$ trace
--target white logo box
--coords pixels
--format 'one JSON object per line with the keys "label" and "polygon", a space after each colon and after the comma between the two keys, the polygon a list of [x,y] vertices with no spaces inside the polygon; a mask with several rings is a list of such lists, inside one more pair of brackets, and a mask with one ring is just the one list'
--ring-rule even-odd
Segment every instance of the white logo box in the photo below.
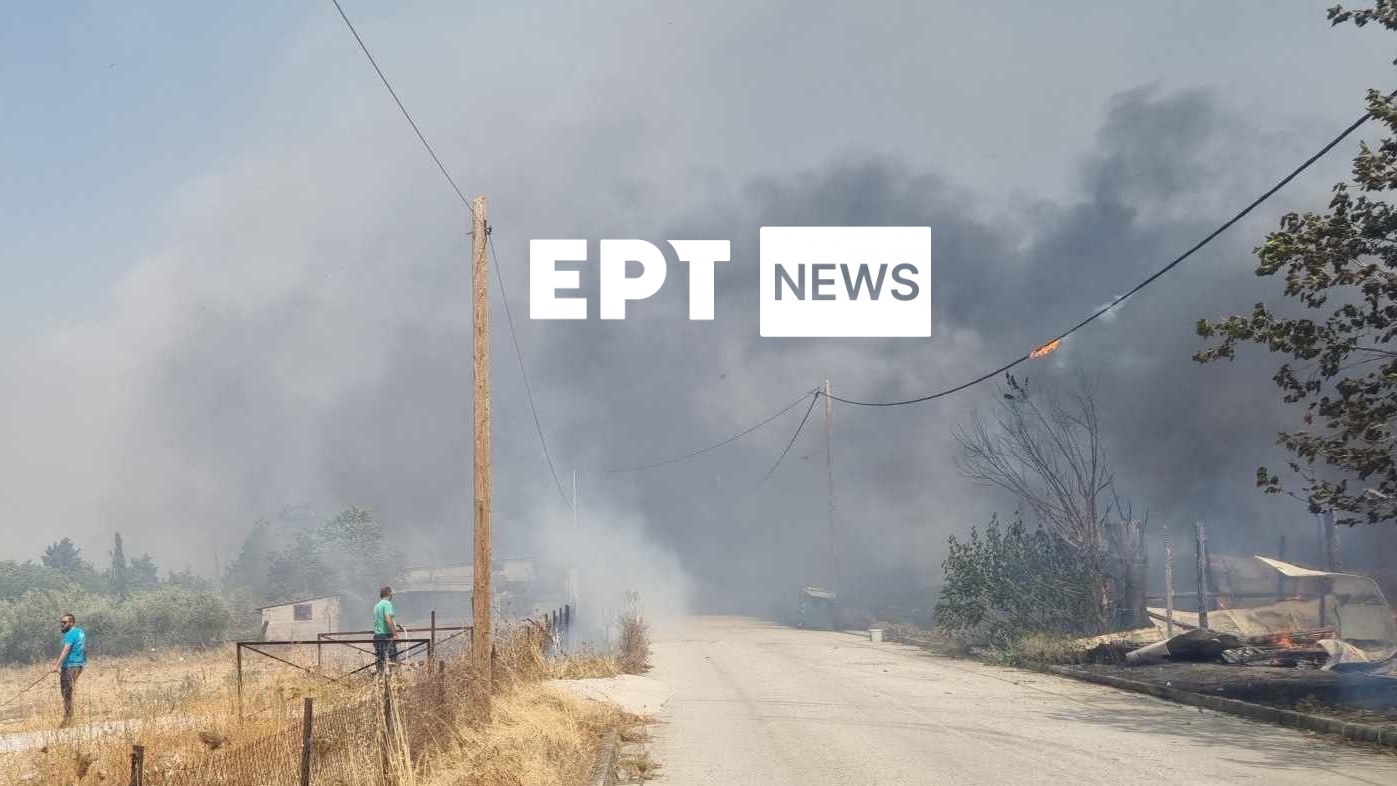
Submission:
{"label": "white logo box", "polygon": [[[930,287],[930,227],[761,227],[760,232],[760,335],[764,337],[929,337],[931,333]],[[786,278],[778,279],[778,264],[791,282],[800,283],[799,272],[804,269],[804,299],[799,299]],[[851,297],[848,282],[856,282],[862,265],[868,268],[857,298]],[[869,284],[875,280],[881,267],[884,274],[878,298],[872,299]],[[813,299],[817,293],[833,299]],[[898,299],[896,292],[911,299]],[[781,298],[777,300],[779,280]]]}

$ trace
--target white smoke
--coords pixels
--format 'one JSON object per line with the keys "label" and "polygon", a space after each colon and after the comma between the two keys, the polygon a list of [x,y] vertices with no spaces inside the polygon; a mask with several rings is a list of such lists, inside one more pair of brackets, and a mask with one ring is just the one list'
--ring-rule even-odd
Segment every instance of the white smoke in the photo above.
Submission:
{"label": "white smoke", "polygon": [[617,620],[624,611],[638,611],[656,632],[672,628],[690,611],[691,581],[677,554],[651,537],[644,518],[605,501],[599,505],[594,502],[573,522],[567,515],[546,517],[544,526],[537,529],[535,551],[542,564],[569,574],[574,606],[574,630],[577,640],[603,646],[615,640]]}

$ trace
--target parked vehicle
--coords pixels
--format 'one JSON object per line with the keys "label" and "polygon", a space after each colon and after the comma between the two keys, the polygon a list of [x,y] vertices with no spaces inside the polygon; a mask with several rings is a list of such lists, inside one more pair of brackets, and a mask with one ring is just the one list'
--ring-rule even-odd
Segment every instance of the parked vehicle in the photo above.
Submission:
{"label": "parked vehicle", "polygon": [[829,629],[835,629],[835,621],[836,597],[834,593],[816,586],[806,586],[801,590],[797,625],[802,628]]}

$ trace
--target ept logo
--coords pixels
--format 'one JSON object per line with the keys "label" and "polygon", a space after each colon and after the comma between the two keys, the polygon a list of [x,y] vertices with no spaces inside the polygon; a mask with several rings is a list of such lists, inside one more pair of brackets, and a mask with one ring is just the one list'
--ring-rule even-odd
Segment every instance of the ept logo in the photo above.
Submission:
{"label": "ept logo", "polygon": [[[929,283],[930,227],[763,227],[760,231],[760,335],[770,337],[929,337],[931,328]],[[660,249],[647,241],[631,240],[601,240],[599,282],[601,319],[625,319],[626,301],[646,299],[658,291],[667,279],[666,261]],[[588,303],[584,298],[559,296],[559,291],[580,288],[580,271],[556,269],[558,261],[585,261],[587,245],[584,239],[530,241],[530,316],[534,319],[588,319]],[[730,259],[730,243],[724,240],[673,240],[668,242],[689,271],[689,318],[695,320],[713,320],[714,264]],[[640,276],[626,276],[629,262],[640,263]]]}
{"label": "ept logo", "polygon": [[[634,239],[611,239],[600,242],[600,315],[602,319],[625,319],[626,301],[646,299],[658,291],[666,280],[667,266],[661,249],[646,241]],[[585,239],[536,240],[530,240],[530,319],[586,320],[589,316],[586,298],[558,296],[558,289],[580,289],[580,271],[557,270],[558,261],[586,261],[587,244]],[[680,260],[689,264],[690,320],[712,320],[714,312],[713,301],[714,262],[730,260],[730,243],[725,240],[671,240],[670,244]],[[640,262],[641,275],[633,277],[626,276],[627,262]]]}

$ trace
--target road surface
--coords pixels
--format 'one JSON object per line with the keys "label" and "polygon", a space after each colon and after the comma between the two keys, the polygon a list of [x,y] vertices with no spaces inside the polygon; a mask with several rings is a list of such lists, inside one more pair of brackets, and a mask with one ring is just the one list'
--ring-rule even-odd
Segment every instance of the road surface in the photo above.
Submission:
{"label": "road surface", "polygon": [[1074,786],[1154,784],[1304,786],[1397,785],[1397,756],[1349,745],[1295,731],[1059,677],[930,656],[914,648],[888,643],[876,645],[847,633],[796,630],[736,617],[697,617],[674,634],[656,637],[651,675],[670,689],[649,753],[662,769],[655,783],[664,786],[997,786],[1067,784]]}

